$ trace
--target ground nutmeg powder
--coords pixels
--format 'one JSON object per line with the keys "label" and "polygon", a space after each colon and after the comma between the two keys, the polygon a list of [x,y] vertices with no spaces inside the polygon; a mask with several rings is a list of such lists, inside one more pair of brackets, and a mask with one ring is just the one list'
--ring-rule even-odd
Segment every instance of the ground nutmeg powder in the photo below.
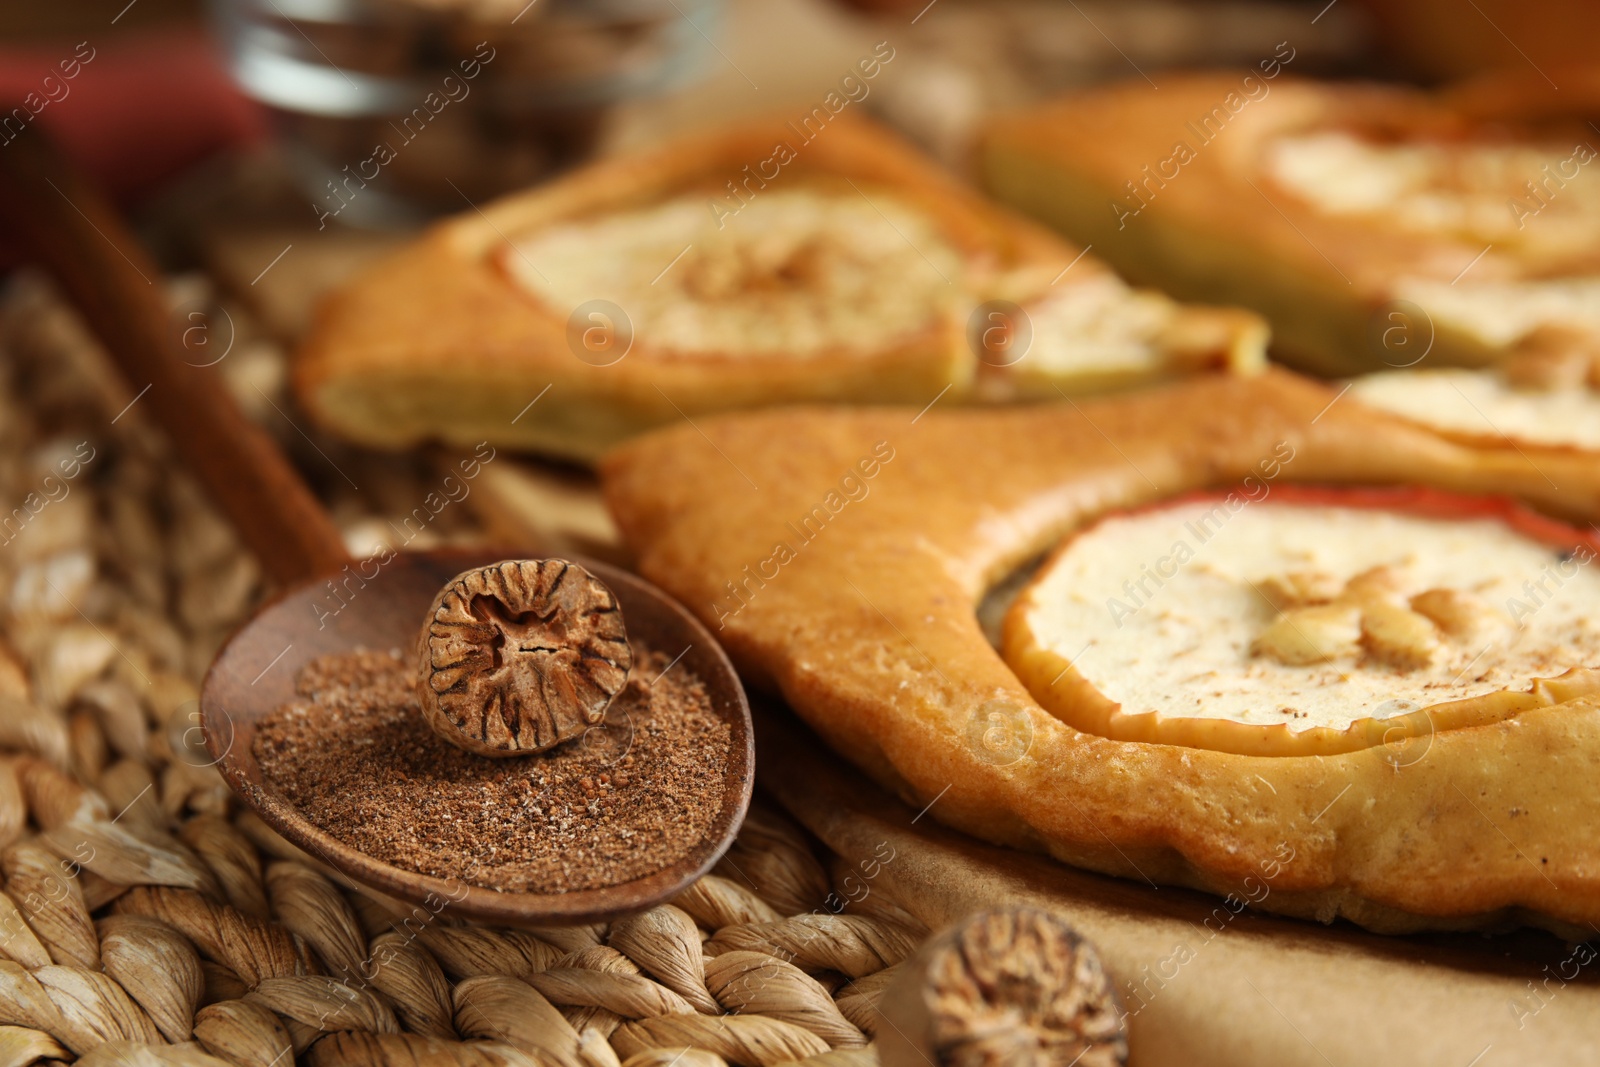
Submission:
{"label": "ground nutmeg powder", "polygon": [[716,716],[703,682],[656,650],[634,640],[632,673],[598,727],[547,752],[513,759],[489,759],[464,751],[436,735],[425,720],[415,693],[415,658],[393,651],[361,651],[324,656],[309,662],[296,679],[298,698],[277,708],[258,725],[254,751],[264,775],[311,823],[352,848],[403,869],[503,891],[554,893],[616,885],[653,873],[680,859],[707,835],[720,805],[731,746],[731,727]]}

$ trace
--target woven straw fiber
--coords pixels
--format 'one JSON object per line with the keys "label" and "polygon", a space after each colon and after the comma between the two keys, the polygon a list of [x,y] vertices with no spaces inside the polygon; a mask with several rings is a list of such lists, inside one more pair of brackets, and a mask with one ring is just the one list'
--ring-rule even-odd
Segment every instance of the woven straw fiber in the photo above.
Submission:
{"label": "woven straw fiber", "polygon": [[[73,317],[37,282],[22,281],[0,305],[0,500],[17,506],[0,524],[0,1067],[55,1061],[121,1065],[449,1064],[560,1067],[759,1067],[792,1062],[839,1067],[874,1065],[875,1004],[891,970],[927,933],[906,913],[872,892],[841,915],[827,858],[786,816],[758,805],[730,856],[671,904],[609,925],[540,930],[495,929],[373,899],[299,853],[237,805],[206,757],[196,722],[197,681],[220,643],[261,597],[260,574],[123,391]],[[429,491],[425,467],[336,453],[338,469],[367,490],[334,505],[353,538],[388,506],[402,513]],[[220,365],[248,407],[267,400],[286,411],[276,353],[246,333]],[[434,541],[471,536],[464,510],[427,531]]]}

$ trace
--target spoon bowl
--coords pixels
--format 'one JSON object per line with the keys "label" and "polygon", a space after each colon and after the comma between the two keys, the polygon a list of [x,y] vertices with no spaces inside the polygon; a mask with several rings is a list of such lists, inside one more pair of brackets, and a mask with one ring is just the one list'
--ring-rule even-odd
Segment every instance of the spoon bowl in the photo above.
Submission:
{"label": "spoon bowl", "polygon": [[[395,555],[337,614],[329,614],[326,584],[316,581],[297,586],[264,608],[227,642],[205,677],[200,699],[201,723],[211,757],[231,788],[281,836],[331,868],[390,897],[431,907],[446,900],[453,915],[502,924],[555,924],[600,921],[647,908],[674,895],[710,869],[731,843],[748,807],[753,781],[754,747],[749,705],[732,665],[705,627],[677,602],[630,573],[595,560],[572,558],[612,589],[622,609],[629,635],[671,656],[682,654],[673,670],[688,670],[704,682],[714,713],[731,728],[729,766],[721,794],[705,801],[718,807],[709,832],[682,857],[658,871],[619,885],[557,893],[508,892],[406,870],[363,853],[322,831],[264,777],[253,748],[260,720],[296,696],[294,682],[301,668],[316,657],[365,649],[401,649],[409,663],[429,607],[440,588],[461,571],[505,558],[505,553],[454,551]],[[543,829],[529,819],[527,833],[539,834]],[[538,761],[536,754],[507,762]]]}

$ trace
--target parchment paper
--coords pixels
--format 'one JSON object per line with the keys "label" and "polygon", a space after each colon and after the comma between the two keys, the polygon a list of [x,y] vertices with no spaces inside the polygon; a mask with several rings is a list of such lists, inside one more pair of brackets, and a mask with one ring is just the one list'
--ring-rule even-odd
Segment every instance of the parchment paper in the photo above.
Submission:
{"label": "parchment paper", "polygon": [[1384,938],[1347,925],[1325,926],[1231,909],[1218,898],[1075,871],[1051,860],[979,843],[944,828],[888,796],[814,738],[789,712],[757,708],[758,783],[834,851],[858,866],[866,886],[882,890],[935,929],[986,906],[1023,901],[1057,910],[1097,944],[1128,1009],[1132,1062],[1143,1067],[1369,1067],[1382,1064],[1476,1067],[1600,1064],[1600,951],[1534,932]]}

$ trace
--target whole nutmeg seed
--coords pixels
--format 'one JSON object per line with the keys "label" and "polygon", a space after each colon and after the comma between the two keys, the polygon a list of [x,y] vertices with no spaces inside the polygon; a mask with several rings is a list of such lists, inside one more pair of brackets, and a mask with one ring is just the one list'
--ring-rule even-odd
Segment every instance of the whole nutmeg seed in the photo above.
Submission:
{"label": "whole nutmeg seed", "polygon": [[1013,907],[977,913],[926,942],[884,993],[879,1010],[887,1025],[876,1034],[882,1067],[995,1067],[1017,1065],[1032,1067],[1123,1067],[1128,1055],[1124,1014],[1093,946],[1058,916],[1036,908]]}
{"label": "whole nutmeg seed", "polygon": [[583,567],[562,559],[505,561],[464,572],[448,582],[430,607],[420,641],[419,699],[427,721],[438,736],[484,757],[509,757],[541,752],[579,735],[602,720],[609,704],[626,683],[632,658],[620,607],[613,592]]}

